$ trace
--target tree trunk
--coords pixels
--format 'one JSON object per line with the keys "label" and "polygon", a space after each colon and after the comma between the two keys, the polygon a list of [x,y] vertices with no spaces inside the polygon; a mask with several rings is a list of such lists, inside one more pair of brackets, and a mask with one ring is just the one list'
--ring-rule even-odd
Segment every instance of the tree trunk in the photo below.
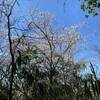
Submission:
{"label": "tree trunk", "polygon": [[10,22],[10,16],[11,15],[7,16],[7,19],[8,23],[7,21],[8,31],[8,37],[9,43],[9,47],[11,58],[11,72],[9,84],[10,84],[9,93],[9,100],[12,100],[12,96],[13,98],[12,93],[12,89],[14,76],[15,71],[16,67],[14,57],[12,45],[11,36]]}

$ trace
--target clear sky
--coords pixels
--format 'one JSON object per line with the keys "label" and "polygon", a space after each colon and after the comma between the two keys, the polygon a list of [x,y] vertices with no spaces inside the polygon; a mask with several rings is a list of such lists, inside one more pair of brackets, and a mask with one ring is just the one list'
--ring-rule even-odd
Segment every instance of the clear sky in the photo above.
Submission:
{"label": "clear sky", "polygon": [[[100,32],[100,24],[99,26],[100,22],[100,16],[95,17],[91,16],[88,17],[90,18],[85,18],[85,12],[83,12],[80,8],[80,1],[82,0],[67,0],[66,5],[64,10],[64,8],[63,1],[65,0],[22,0],[21,8],[20,11],[17,11],[23,15],[27,16],[27,15],[31,9],[38,9],[42,11],[47,11],[56,17],[57,21],[57,23],[63,26],[67,26],[68,27],[72,25],[76,25],[80,24],[84,22],[87,23],[86,27],[83,28],[79,30],[81,33],[82,34],[87,35],[85,36],[91,35],[91,38],[87,41],[85,45],[90,48],[92,48],[99,45],[100,38],[100,34],[95,33],[98,31]],[[88,49],[87,51],[84,51],[79,54],[81,55],[78,55],[79,59],[83,57],[92,58],[93,55],[95,54],[92,49]]]}

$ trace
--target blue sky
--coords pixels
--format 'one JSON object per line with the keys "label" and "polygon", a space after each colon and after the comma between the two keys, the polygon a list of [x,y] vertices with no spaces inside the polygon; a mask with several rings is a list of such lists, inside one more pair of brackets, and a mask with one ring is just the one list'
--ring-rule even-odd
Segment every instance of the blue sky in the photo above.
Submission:
{"label": "blue sky", "polygon": [[93,28],[100,19],[98,15],[98,17],[94,17],[90,16],[87,20],[84,16],[85,14],[80,8],[80,0],[67,0],[66,4],[66,8],[65,9],[67,10],[64,10],[63,5],[63,1],[65,0],[58,0],[58,3],[57,0],[23,0],[24,5],[22,6],[21,4],[22,8],[25,8],[21,11],[24,13],[33,8],[33,9],[36,8],[43,11],[47,11],[51,13],[53,15],[55,15],[59,23],[66,26],[70,26],[70,25],[82,23],[84,21],[88,22],[92,27],[93,25]]}
{"label": "blue sky", "polygon": [[[21,3],[22,1],[21,5],[22,4],[20,8],[20,10],[18,10],[18,13],[23,15],[26,16],[27,16],[30,10],[34,9],[38,9],[42,11],[47,11],[56,17],[57,21],[58,24],[63,26],[67,26],[68,27],[72,25],[77,25],[82,23],[85,22],[87,23],[86,27],[83,28],[78,31],[82,32],[80,33],[85,35],[88,36],[86,35],[91,35],[91,38],[87,41],[86,45],[91,48],[100,44],[97,42],[100,41],[100,35],[95,33],[99,30],[100,26],[97,25],[100,23],[100,16],[95,17],[91,16],[88,17],[90,18],[85,18],[85,12],[83,12],[80,8],[80,0],[67,0],[65,9],[64,10],[63,1],[65,0],[58,0],[58,3],[57,0],[22,0]],[[83,58],[85,57],[90,58],[95,54],[92,49],[88,49],[87,51],[82,52],[78,55],[79,59],[83,57]],[[93,36],[95,37],[92,37]]]}

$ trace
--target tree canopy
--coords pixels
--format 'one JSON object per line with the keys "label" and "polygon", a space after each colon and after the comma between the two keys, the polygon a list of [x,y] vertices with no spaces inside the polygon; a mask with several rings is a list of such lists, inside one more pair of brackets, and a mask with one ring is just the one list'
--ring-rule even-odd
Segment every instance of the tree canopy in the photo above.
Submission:
{"label": "tree canopy", "polygon": [[83,0],[82,5],[81,3],[81,8],[82,10],[87,12],[87,14],[93,14],[91,15],[95,16],[99,14],[100,4],[100,0]]}

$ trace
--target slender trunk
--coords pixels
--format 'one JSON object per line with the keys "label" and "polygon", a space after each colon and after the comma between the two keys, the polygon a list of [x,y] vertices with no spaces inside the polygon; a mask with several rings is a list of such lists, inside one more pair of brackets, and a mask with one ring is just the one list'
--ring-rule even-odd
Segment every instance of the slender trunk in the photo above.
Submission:
{"label": "slender trunk", "polygon": [[12,100],[12,96],[13,98],[12,93],[12,89],[14,76],[16,65],[15,64],[13,51],[11,38],[11,34],[10,23],[10,16],[11,15],[7,16],[7,19],[8,23],[7,21],[8,31],[8,37],[9,43],[9,47],[11,58],[11,71],[10,80],[9,85],[10,83],[9,94],[9,100]]}

